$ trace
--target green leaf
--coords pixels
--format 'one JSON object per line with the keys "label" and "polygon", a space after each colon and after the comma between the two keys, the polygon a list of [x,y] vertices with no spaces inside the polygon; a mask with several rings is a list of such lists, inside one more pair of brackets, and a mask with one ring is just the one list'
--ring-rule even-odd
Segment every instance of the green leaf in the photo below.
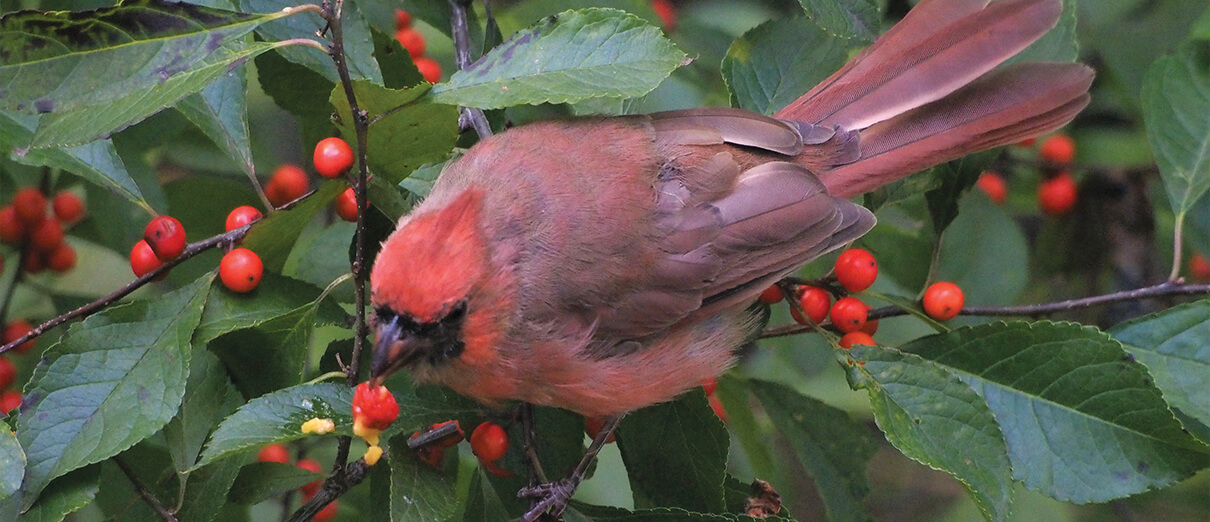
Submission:
{"label": "green leaf", "polygon": [[457,480],[456,468],[449,466],[445,469],[436,469],[418,459],[407,444],[408,434],[402,434],[391,439],[389,446],[390,480],[391,486],[390,521],[402,521],[447,520],[456,511],[457,503],[450,500],[456,497],[455,487]]}
{"label": "green leaf", "polygon": [[[25,455],[14,433],[6,426],[0,426],[0,506],[14,501],[13,496],[20,488],[26,465]],[[4,511],[0,511],[1,516]]]}
{"label": "green leaf", "polygon": [[938,178],[939,186],[925,193],[935,233],[939,235],[948,227],[959,214],[959,202],[962,195],[973,186],[982,172],[986,170],[999,152],[995,151],[985,151],[939,165],[930,170],[926,175]]}
{"label": "green leaf", "polygon": [[210,279],[206,278],[158,298],[109,308],[69,328],[61,341],[47,350],[27,389],[27,400],[17,435],[27,453],[28,463],[23,488],[27,508],[50,480],[77,468],[109,458],[156,432],[174,416],[184,394],[190,354],[190,338],[197,325]]}
{"label": "green leaf", "polygon": [[184,476],[178,475],[181,480],[188,479],[182,498],[183,502],[180,509],[176,514],[179,521],[209,522],[214,520],[225,503],[228,494],[241,469],[241,463],[234,459],[227,459],[195,470]]}
{"label": "green leaf", "polygon": [[[427,83],[411,89],[392,90],[363,80],[354,82],[353,86],[360,110],[366,111],[369,122],[367,141],[370,170],[394,186],[423,164],[443,160],[455,145],[458,137],[458,110],[452,106],[433,103],[431,97],[422,97],[431,88]],[[357,141],[349,105],[343,88],[337,85],[331,92],[329,100],[338,115],[338,126],[351,145]]]}
{"label": "green leaf", "polygon": [[[343,41],[350,75],[355,79],[365,78],[378,83],[382,83],[382,75],[377,63],[373,58],[373,43],[369,26],[358,10],[355,3],[346,3],[342,10]],[[274,41],[307,38],[315,40],[320,32],[326,30],[326,23],[317,12],[303,14],[269,22],[257,27],[256,32],[266,40]],[[333,61],[329,55],[309,46],[283,47],[279,52],[290,61],[304,66],[321,74],[330,81],[338,83],[339,77]],[[240,6],[243,11],[270,13],[298,5],[297,0],[240,0]],[[325,40],[317,40],[326,45]]]}
{"label": "green leaf", "polygon": [[856,369],[867,377],[865,388],[869,391],[875,419],[889,441],[907,457],[952,475],[964,484],[984,515],[991,520],[1007,519],[1013,496],[1013,478],[1004,438],[993,414],[984,401],[966,384],[940,367],[914,355],[883,348],[859,346],[851,350],[852,357],[866,364]]}
{"label": "green leaf", "polygon": [[302,381],[311,335],[315,328],[316,305],[310,303],[267,320],[251,328],[238,330],[218,337],[209,343],[208,348],[220,358],[228,369],[237,388],[245,397],[257,397],[278,389],[298,384]]}
{"label": "green leaf", "polygon": [[316,480],[322,480],[324,475],[291,464],[272,462],[256,462],[241,468],[238,475],[227,496],[228,501],[237,504],[249,506],[257,504],[285,492],[297,489],[302,486]]}
{"label": "green leaf", "polygon": [[399,186],[416,196],[417,201],[425,197],[427,197],[440,173],[449,162],[445,162],[430,164],[420,167],[409,177],[400,182]]}
{"label": "green leaf", "polygon": [[1143,366],[1133,361],[1118,342],[1094,328],[1076,324],[1039,321],[998,323],[956,329],[946,334],[918,339],[903,349],[935,362],[961,378],[983,397],[994,413],[1008,445],[1015,478],[1055,499],[1079,503],[1102,502],[1175,483],[1210,464],[1205,447],[1183,431]]}
{"label": "green leaf", "polygon": [[329,435],[352,436],[352,389],[346,385],[333,383],[320,383],[298,385],[271,393],[252,400],[224,420],[214,431],[195,469],[206,465],[216,460],[271,443],[296,440],[312,436],[301,432],[301,424],[313,418],[332,419],[336,430]]}
{"label": "green leaf", "polygon": [[877,212],[884,207],[895,204],[918,195],[926,193],[940,187],[942,180],[936,176],[930,175],[913,175],[892,182],[863,195],[863,205],[873,212]]}
{"label": "green leaf", "polygon": [[873,0],[799,0],[807,14],[813,21],[826,31],[842,38],[856,39],[864,42],[872,41],[878,36],[881,17],[878,3]]}
{"label": "green leaf", "polygon": [[1118,325],[1107,333],[1126,345],[1126,349],[1141,363],[1146,366],[1169,404],[1205,424],[1210,424],[1210,360],[1210,300],[1203,300],[1171,308],[1162,312],[1135,319]]}
{"label": "green leaf", "polygon": [[[592,506],[580,503],[573,503],[566,516],[568,522],[735,522],[744,521],[749,522],[757,519],[742,515],[715,513],[705,513],[676,508],[658,508],[629,511],[620,508],[604,506]],[[774,515],[760,520],[772,522],[791,520],[784,517]]]}
{"label": "green leaf", "polygon": [[967,304],[994,305],[1014,304],[1028,282],[1030,249],[1020,225],[1001,207],[984,198],[964,197],[959,206],[960,212],[947,231],[941,243],[935,276],[936,280],[951,281],[963,288]]}
{"label": "green leaf", "polygon": [[0,111],[0,141],[13,150],[12,159],[25,165],[44,166],[62,169],[76,174],[88,181],[113,192],[146,208],[147,204],[138,186],[127,171],[112,142],[108,140],[101,140],[72,148],[32,150],[20,149],[30,143],[40,118],[7,111]]}
{"label": "green leaf", "polygon": [[771,481],[777,481],[781,470],[775,463],[775,457],[769,445],[769,437],[771,430],[764,429],[763,425],[758,423],[750,404],[749,382],[732,374],[736,372],[730,372],[719,377],[716,394],[728,415],[727,427],[729,432],[734,435],[751,465],[753,475]]}
{"label": "green leaf", "polygon": [[[858,244],[872,253],[879,262],[880,275],[889,277],[906,289],[914,289],[923,288],[928,279],[933,253],[934,237],[926,230],[909,230],[895,225],[893,220],[885,219],[879,214],[879,221],[871,231],[858,240]],[[969,252],[963,252],[964,257],[973,254]]]}
{"label": "green leaf", "polygon": [[192,122],[227,154],[231,157],[244,172],[251,174],[254,170],[248,126],[246,100],[247,90],[246,69],[239,68],[207,85],[201,92],[189,96],[176,105],[176,109]]}
{"label": "green leaf", "polygon": [[828,33],[807,18],[799,17],[768,21],[750,30],[731,44],[721,64],[721,72],[731,92],[732,102],[735,106],[767,115],[772,115],[808,91],[847,61],[851,41]]}
{"label": "green leaf", "polygon": [[383,86],[392,89],[396,89],[421,85],[425,80],[414,64],[410,56],[393,35],[372,31],[374,43],[374,56],[382,71],[383,77]]}
{"label": "green leaf", "polygon": [[710,408],[704,394],[695,389],[674,401],[645,408],[627,415],[618,430],[617,441],[634,493],[636,507],[671,506],[712,513],[722,512],[725,508],[723,485],[729,440],[726,429]]}
{"label": "green leaf", "polygon": [[162,83],[139,89],[127,91],[127,95],[104,104],[57,112],[43,116],[30,144],[31,148],[72,147],[107,137],[145,119],[166,108],[173,106],[186,97],[202,90],[210,83],[228,73],[230,69],[278,45],[270,43],[247,43],[233,42],[208,56],[189,70],[175,74]]}
{"label": "green leaf", "polygon": [[877,448],[866,427],[843,411],[802,395],[783,385],[759,381],[749,381],[750,389],[759,399],[780,433],[787,439],[803,466],[812,476],[827,509],[828,519],[834,521],[862,521],[871,519],[863,510],[862,503],[870,488],[865,471]]}
{"label": "green leaf", "polygon": [[[585,421],[583,416],[561,409],[542,407],[534,409],[534,424],[541,443],[534,448],[539,461],[551,480],[568,475],[579,462],[585,450]],[[505,495],[500,501],[515,518],[530,510],[530,503],[511,494],[529,485],[525,472],[527,460],[518,445],[512,445],[509,452],[497,464],[507,470],[516,472],[510,477],[489,476],[493,489]],[[525,436],[522,423],[515,423],[507,430],[511,441],[523,441]],[[473,433],[474,426],[464,423],[468,433]]]}
{"label": "green leaf", "polygon": [[[71,472],[51,482],[41,493],[32,506],[17,519],[23,522],[60,522],[68,515],[84,507],[93,501],[99,490],[101,464],[94,464]],[[13,504],[13,509],[17,508],[21,504]]]}
{"label": "green leaf", "polygon": [[85,106],[109,103],[128,97],[131,92],[142,91],[171,83],[178,74],[188,73],[213,60],[212,55],[261,24],[290,14],[281,11],[260,15],[218,10],[181,3],[172,3],[154,0],[130,0],[119,6],[78,13],[21,11],[0,18],[0,47],[6,50],[0,70],[4,108],[41,113],[65,111]]}
{"label": "green leaf", "polygon": [[[321,294],[321,290],[307,283],[271,273],[266,273],[255,290],[247,294],[238,294],[218,285],[213,286],[207,299],[207,304],[194,337],[194,343],[205,343],[229,332],[258,326],[268,321],[287,315],[300,308],[314,304]],[[324,325],[342,321],[346,314],[336,305],[326,300],[319,304]]]}
{"label": "green leaf", "polygon": [[502,521],[511,519],[501,502],[500,498],[493,488],[491,482],[487,480],[481,468],[475,468],[471,481],[468,496],[463,513],[463,520],[467,522],[496,521]]}
{"label": "green leaf", "polygon": [[1141,95],[1148,136],[1170,201],[1175,212],[1182,214],[1190,209],[1210,186],[1210,120],[1200,116],[1210,113],[1210,41],[1201,41],[1187,44],[1173,57],[1158,58],[1147,74]]}
{"label": "green leaf", "polygon": [[307,68],[287,60],[278,53],[273,52],[259,55],[255,59],[258,82],[264,92],[270,96],[278,106],[297,116],[302,127],[304,139],[304,146],[312,145],[332,134],[331,111],[326,101],[336,82],[329,80],[322,75]]}
{"label": "green leaf", "polygon": [[566,12],[544,19],[533,27],[519,32],[466,69],[454,73],[449,82],[433,86],[434,100],[440,103],[490,109],[522,104],[567,103],[595,97],[637,97],[651,91],[687,58],[660,31],[637,16],[613,9],[585,9]]}
{"label": "green leaf", "polygon": [[[176,471],[183,472],[193,467],[208,435],[223,417],[230,413],[242,402],[230,382],[222,364],[215,355],[200,347],[192,352],[188,378],[181,406],[175,417],[165,426],[163,431],[169,453]],[[182,475],[182,481],[191,475]]]}
{"label": "green leaf", "polygon": [[1049,62],[1075,62],[1079,56],[1079,45],[1076,34],[1078,1],[1073,0],[1063,2],[1063,10],[1056,25],[1040,38],[1020,53],[1009,59],[1006,63]]}
{"label": "green leaf", "polygon": [[252,250],[260,256],[267,272],[280,272],[286,261],[292,247],[315,214],[324,209],[334,200],[336,196],[347,188],[347,183],[342,180],[333,180],[320,185],[314,193],[290,209],[272,212],[250,230],[241,246]]}

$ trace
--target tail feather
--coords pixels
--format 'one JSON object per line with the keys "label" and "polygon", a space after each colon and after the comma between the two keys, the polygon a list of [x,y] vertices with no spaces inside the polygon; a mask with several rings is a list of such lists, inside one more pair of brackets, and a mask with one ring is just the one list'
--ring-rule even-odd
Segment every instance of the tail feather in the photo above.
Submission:
{"label": "tail feather", "polygon": [[907,112],[863,130],[860,139],[860,159],[821,174],[822,180],[833,195],[851,197],[922,169],[980,150],[1011,143],[1056,129],[1071,120],[1088,102],[1087,91],[1094,77],[1091,68],[1075,63],[1030,63],[1009,66],[988,74],[945,98]]}
{"label": "tail feather", "polygon": [[1000,0],[989,5],[983,0],[926,0],[861,55],[805,95],[777,113],[778,118],[838,126],[850,130],[862,129],[945,97],[1024,49],[1054,26],[1062,11],[1061,0]]}

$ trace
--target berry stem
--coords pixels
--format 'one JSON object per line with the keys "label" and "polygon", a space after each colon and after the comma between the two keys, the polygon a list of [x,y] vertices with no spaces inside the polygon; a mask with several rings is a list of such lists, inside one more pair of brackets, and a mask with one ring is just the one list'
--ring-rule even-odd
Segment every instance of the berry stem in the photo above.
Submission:
{"label": "berry stem", "polygon": [[[466,9],[472,0],[448,0],[451,11],[451,31],[455,46],[455,58],[457,69],[466,69],[471,63],[471,56],[468,23]],[[490,126],[483,111],[477,108],[461,107],[460,125],[465,119],[476,132],[480,139],[489,138],[492,134]],[[489,0],[484,0],[485,8]],[[491,16],[489,7],[487,11],[489,17]]]}
{"label": "berry stem", "polygon": [[1169,282],[1177,281],[1180,273],[1182,257],[1183,237],[1182,233],[1184,220],[1186,215],[1186,211],[1182,211],[1175,214],[1173,248],[1173,264],[1168,279]]}

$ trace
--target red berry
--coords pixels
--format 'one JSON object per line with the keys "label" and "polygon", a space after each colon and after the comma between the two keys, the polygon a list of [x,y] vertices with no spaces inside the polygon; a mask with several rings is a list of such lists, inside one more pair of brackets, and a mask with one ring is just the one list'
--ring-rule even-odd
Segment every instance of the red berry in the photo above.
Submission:
{"label": "red berry", "polygon": [[487,462],[481,461],[484,468],[488,473],[494,476],[504,478],[509,478],[515,476],[515,474],[500,466],[493,462]]}
{"label": "red berry", "polygon": [[310,182],[306,173],[299,167],[289,164],[284,164],[276,169],[265,187],[265,195],[275,207],[280,207],[305,195],[310,189]]}
{"label": "red berry", "polygon": [[8,388],[16,381],[17,375],[17,371],[14,364],[6,357],[0,356],[0,391]]}
{"label": "red berry", "polygon": [[675,8],[670,0],[652,0],[651,6],[661,20],[664,27],[669,31],[675,30],[677,23],[677,17]]}
{"label": "red berry", "polygon": [[418,57],[413,60],[418,70],[422,75],[426,82],[432,83],[436,83],[440,82],[442,74],[441,66],[435,61],[427,57]]}
{"label": "red berry", "polygon": [[263,263],[257,254],[247,248],[236,248],[224,255],[220,263],[219,274],[222,281],[227,288],[238,293],[246,293],[256,288],[261,280],[263,273]]}
{"label": "red berry", "polygon": [[259,452],[257,458],[258,462],[265,462],[288,463],[290,459],[290,451],[282,444],[274,443],[264,446]]}
{"label": "red berry", "polygon": [[722,422],[727,423],[728,419],[725,409],[723,405],[716,395],[712,395],[708,397],[708,401],[715,414]]}
{"label": "red berry", "polygon": [[484,422],[474,430],[470,439],[472,451],[483,462],[494,462],[504,457],[508,450],[509,444],[509,438],[507,432],[500,426],[493,422]]}
{"label": "red berry", "polygon": [[356,198],[356,194],[352,188],[348,188],[334,200],[334,207],[337,214],[341,219],[350,222],[356,222],[358,218],[358,211]]}
{"label": "red berry", "polygon": [[160,261],[166,262],[175,259],[186,249],[186,235],[182,224],[176,219],[170,216],[160,216],[153,219],[145,228],[144,239]]}
{"label": "red berry", "polygon": [[46,267],[46,262],[43,253],[31,249],[26,251],[23,258],[22,257],[21,270],[22,270],[29,274],[40,274]]}
{"label": "red berry", "polygon": [[1044,139],[1041,143],[1039,149],[1039,155],[1045,161],[1060,166],[1067,166],[1074,160],[1076,152],[1074,140],[1069,136],[1062,134],[1057,134]]}
{"label": "red berry", "polygon": [[867,318],[867,312],[868,308],[865,303],[854,297],[845,297],[838,300],[832,307],[830,313],[830,319],[834,326],[842,332],[847,333],[858,331],[865,325]]}
{"label": "red berry", "polygon": [[0,240],[7,244],[16,245],[25,241],[27,234],[27,228],[18,215],[16,209],[10,205],[0,208]]}
{"label": "red berry", "polygon": [[132,249],[130,256],[131,268],[136,277],[141,277],[149,273],[163,265],[146,241],[140,240]]}
{"label": "red berry", "polygon": [[706,395],[713,395],[717,388],[718,383],[717,378],[710,378],[702,381],[702,386],[704,391]]}
{"label": "red berry", "polygon": [[52,204],[52,208],[57,219],[65,224],[72,224],[81,218],[85,211],[85,205],[79,197],[70,192],[63,191],[56,194],[53,199]]}
{"label": "red berry", "polygon": [[776,285],[771,285],[762,292],[758,298],[761,303],[768,305],[773,305],[781,302],[784,298],[784,294],[780,287]]}
{"label": "red berry", "polygon": [[16,210],[18,216],[22,222],[28,226],[36,225],[42,221],[46,215],[46,206],[47,202],[45,197],[38,189],[31,187],[27,187],[19,190],[14,196],[13,201],[13,206]]}
{"label": "red berry", "polygon": [[64,236],[61,224],[56,220],[48,219],[44,219],[42,222],[34,226],[30,235],[30,243],[33,249],[41,253],[48,253],[56,249],[63,244]]}
{"label": "red berry", "polygon": [[860,331],[847,333],[840,339],[839,344],[843,349],[849,349],[855,345],[861,345],[876,346],[876,343],[870,335]]}
{"label": "red berry", "polygon": [[1003,177],[997,173],[992,171],[986,171],[980,175],[977,181],[977,185],[989,198],[993,202],[997,204],[1003,204],[1007,196],[1007,185]]}
{"label": "red berry", "polygon": [[[803,286],[801,289],[802,294],[799,300],[799,304],[809,320],[814,323],[821,323],[827,316],[832,303],[831,296],[827,291],[817,287],[811,286]],[[810,324],[791,306],[791,315],[798,322],[805,325]]]}
{"label": "red berry", "polygon": [[459,425],[457,420],[451,420],[431,425],[430,430],[434,430],[450,424],[454,425],[456,429],[455,433],[444,438],[438,441],[440,446],[445,447],[451,447],[456,445],[463,440],[465,436]]}
{"label": "red berry", "polygon": [[835,263],[835,272],[838,282],[850,292],[860,292],[870,287],[877,278],[878,270],[876,261],[873,255],[864,249],[850,249],[840,254]]}
{"label": "red berry", "polygon": [[[34,330],[28,321],[21,319],[10,322],[4,329],[3,334],[3,341],[6,345],[19,339]],[[17,353],[26,353],[33,349],[36,342],[33,338],[14,348]]]}
{"label": "red berry", "polygon": [[1038,188],[1037,195],[1040,208],[1046,214],[1053,217],[1059,217],[1069,212],[1076,204],[1078,197],[1078,189],[1076,183],[1069,173],[1063,172],[1041,183]]}
{"label": "red berry", "polygon": [[942,321],[951,319],[959,314],[964,304],[964,296],[962,290],[955,284],[948,282],[938,282],[929,286],[926,290],[923,297],[923,307],[927,315],[937,320]]}
{"label": "red berry", "polygon": [[46,263],[49,269],[57,273],[64,273],[71,270],[76,266],[77,258],[75,250],[68,243],[64,242],[56,249],[46,255]]}
{"label": "red berry", "polygon": [[312,517],[312,522],[329,522],[335,518],[338,512],[338,500],[334,500],[322,509]]}
{"label": "red berry", "polygon": [[367,382],[363,382],[356,386],[352,404],[352,408],[354,423],[375,430],[385,430],[398,416],[400,410],[395,398],[385,386],[377,386]]}
{"label": "red berry", "polygon": [[[296,464],[298,467],[316,473],[323,473],[322,468],[318,462],[312,459],[306,458],[299,460]],[[315,480],[300,487],[300,490],[308,497],[312,496],[318,491],[322,484],[322,480]]]}
{"label": "red berry", "polygon": [[228,232],[242,227],[263,217],[263,214],[257,209],[253,207],[244,205],[236,208],[231,211],[227,217],[225,223],[225,230]]}
{"label": "red berry", "polygon": [[1210,280],[1210,261],[1208,261],[1206,257],[1199,253],[1194,253],[1190,260],[1189,266],[1191,275],[1198,281],[1205,281]]}
{"label": "red berry", "polygon": [[410,27],[412,23],[412,18],[410,14],[403,10],[397,9],[395,10],[396,22],[397,28],[403,28]]}
{"label": "red berry", "polygon": [[426,445],[416,450],[416,454],[419,459],[424,462],[435,468],[441,468],[444,460],[446,446],[436,445]]}
{"label": "red berry", "polygon": [[315,146],[313,158],[314,165],[318,173],[323,177],[331,179],[341,176],[354,165],[354,152],[347,142],[338,137],[330,137],[322,140]]}
{"label": "red berry", "polygon": [[414,60],[424,55],[426,48],[426,42],[423,35],[418,31],[412,28],[404,28],[396,30],[395,38],[408,53],[410,57]]}
{"label": "red berry", "polygon": [[20,392],[11,390],[0,393],[0,413],[7,414],[21,405],[22,399]]}
{"label": "red berry", "polygon": [[859,331],[871,336],[876,333],[879,325],[879,320],[868,320],[865,324]]}
{"label": "red berry", "polygon": [[[585,417],[585,433],[594,441],[604,426],[606,419],[601,417]],[[616,438],[616,433],[611,433],[605,440],[605,444],[615,442]]]}

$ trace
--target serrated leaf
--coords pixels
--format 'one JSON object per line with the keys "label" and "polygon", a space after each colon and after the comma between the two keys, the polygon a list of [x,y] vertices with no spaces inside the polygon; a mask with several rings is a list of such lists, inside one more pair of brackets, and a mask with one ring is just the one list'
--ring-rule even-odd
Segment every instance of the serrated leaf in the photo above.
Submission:
{"label": "serrated leaf", "polygon": [[393,35],[372,31],[374,43],[374,55],[383,75],[383,86],[392,89],[416,86],[424,83],[424,79],[413,62],[410,56]]}
{"label": "serrated leaf", "polygon": [[1020,225],[1001,207],[984,198],[964,197],[958,207],[960,212],[947,231],[941,243],[937,266],[934,274],[935,280],[949,281],[959,285],[964,291],[967,305],[1008,305],[1014,303],[1028,283],[1030,247]]}
{"label": "serrated leaf", "polygon": [[218,337],[210,342],[208,348],[220,358],[228,369],[234,383],[245,397],[257,397],[276,390],[298,384],[302,381],[310,339],[315,326],[315,305],[307,304],[293,310],[260,323],[254,327],[238,330]]}
{"label": "serrated leaf", "polygon": [[178,521],[207,522],[214,520],[225,503],[226,498],[241,468],[241,463],[234,459],[222,460],[191,472],[187,475],[188,481],[182,496],[182,504],[176,514]]}
{"label": "serrated leaf", "polygon": [[[343,41],[350,75],[356,79],[363,78],[382,83],[382,76],[377,63],[373,59],[373,44],[369,27],[353,2],[343,5],[342,16]],[[257,27],[256,32],[266,40],[278,41],[302,38],[316,39],[318,34],[326,29],[326,23],[318,13],[309,12],[299,15],[271,21]],[[285,58],[319,73],[332,82],[340,81],[333,61],[329,55],[309,46],[291,46],[279,50]],[[296,0],[240,0],[241,10],[249,12],[271,13],[299,5]]]}
{"label": "serrated leaf", "polygon": [[416,201],[428,196],[437,178],[449,161],[425,165],[419,168],[410,176],[399,183],[399,187],[411,193],[415,196]]}
{"label": "serrated leaf", "polygon": [[[247,294],[238,294],[218,285],[211,288],[206,307],[194,337],[195,344],[208,342],[226,333],[257,326],[273,319],[287,315],[298,309],[315,303],[322,291],[308,283],[266,272],[256,290]],[[346,314],[336,305],[326,300],[319,304],[322,324],[331,324],[343,320]]]}
{"label": "serrated leaf", "polygon": [[[84,507],[93,501],[100,489],[99,484],[101,464],[95,464],[71,472],[51,482],[39,495],[36,502],[18,518],[22,522],[58,522],[64,520],[67,515]],[[14,504],[13,509],[17,508],[21,504]]]}
{"label": "serrated leaf", "polygon": [[238,475],[227,496],[228,501],[237,504],[249,506],[254,505],[285,492],[296,489],[313,481],[323,479],[323,474],[310,471],[293,464],[273,462],[256,462],[241,468]]}
{"label": "serrated leaf", "polygon": [[158,298],[113,307],[69,328],[61,341],[46,351],[27,389],[22,418],[17,435],[27,453],[28,462],[23,488],[27,508],[50,480],[77,468],[111,457],[161,429],[176,413],[184,392],[188,370],[191,335],[197,325],[210,279],[206,278]]}
{"label": "serrated leaf", "polygon": [[446,104],[491,109],[523,104],[568,103],[595,97],[637,97],[651,91],[685,60],[686,56],[661,34],[660,30],[638,17],[618,10],[593,8],[566,12],[544,19],[533,27],[519,32],[467,68],[454,73],[448,82],[433,87],[434,101]]}
{"label": "serrated leaf", "polygon": [[807,18],[800,17],[768,21],[748,31],[730,45],[721,65],[721,72],[730,90],[734,106],[771,116],[805,93],[846,62],[851,41],[828,33]]}
{"label": "serrated leaf", "polygon": [[401,521],[447,520],[456,511],[457,503],[450,500],[456,496],[455,488],[457,481],[456,469],[436,469],[416,457],[415,452],[410,449],[407,444],[408,435],[402,434],[390,440],[389,451],[391,495],[390,506],[390,521]]}
{"label": "serrated leaf", "polygon": [[[230,404],[239,398],[218,358],[208,351],[199,347],[191,355],[189,374],[181,406],[176,415],[162,430],[176,471],[184,472],[194,465],[207,437],[213,428],[225,415],[230,413],[239,403]],[[182,481],[192,476],[182,475]]]}
{"label": "serrated leaf", "polygon": [[873,40],[878,35],[881,16],[878,3],[873,0],[798,0],[810,18],[823,29],[841,38],[849,38],[867,42]]}
{"label": "serrated leaf", "polygon": [[1186,304],[1120,324],[1107,333],[1125,344],[1125,348],[1141,363],[1146,366],[1169,404],[1205,424],[1210,424],[1210,361],[1210,301],[1203,300]]}
{"label": "serrated leaf", "polygon": [[865,471],[877,448],[866,427],[851,418],[843,411],[802,395],[783,385],[759,381],[749,381],[749,387],[761,402],[777,429],[788,441],[804,467],[812,476],[827,510],[829,521],[863,521],[871,519],[864,511],[862,503],[870,488]]}
{"label": "serrated leaf", "polygon": [[[26,462],[25,455],[14,433],[6,426],[0,426],[0,506],[14,501],[13,496],[20,488],[25,469]],[[0,511],[1,516],[4,511]]]}
{"label": "serrated leaf", "polygon": [[246,69],[240,68],[226,74],[208,85],[200,92],[189,96],[176,105],[176,109],[207,135],[216,145],[232,158],[246,174],[254,171],[247,117],[246,97],[247,93]]}
{"label": "serrated leaf", "polygon": [[850,352],[855,359],[865,363],[858,371],[868,376],[868,386],[875,419],[889,441],[906,456],[931,467],[947,472],[962,482],[984,515],[991,520],[1007,519],[1013,497],[1013,479],[1004,438],[992,412],[982,398],[966,384],[940,367],[914,355],[877,347],[856,346]]}
{"label": "serrated leaf", "polygon": [[1170,202],[1175,212],[1182,214],[1191,208],[1210,186],[1210,120],[1202,116],[1210,112],[1210,41],[1199,41],[1188,44],[1174,56],[1158,58],[1146,75],[1141,95],[1148,137]]}
{"label": "serrated leaf", "polygon": [[902,348],[936,363],[962,379],[987,401],[1003,432],[1016,480],[1057,499],[1079,503],[1101,502],[1167,485],[1187,477],[1210,464],[1205,447],[1183,431],[1143,366],[1133,361],[1118,342],[1093,328],[1076,324],[1041,322],[996,323],[956,329],[948,333],[917,340]]}
{"label": "serrated leaf", "polygon": [[670,506],[705,512],[722,512],[725,507],[723,485],[729,440],[726,429],[710,408],[703,393],[693,390],[674,401],[645,408],[627,415],[618,429],[617,443],[627,470],[637,507]]}
{"label": "serrated leaf", "polygon": [[[444,159],[456,143],[458,136],[458,110],[452,106],[433,103],[431,99],[423,96],[431,88],[427,83],[410,89],[392,90],[363,80],[354,82],[353,86],[359,108],[366,112],[370,122],[367,139],[370,170],[392,185],[398,183],[423,164]],[[338,125],[349,144],[355,143],[355,134],[349,105],[343,87],[337,86],[332,90],[329,100],[338,115]]]}
{"label": "serrated leaf", "polygon": [[130,93],[166,84],[179,74],[187,73],[213,58],[212,54],[265,22],[289,15],[281,11],[259,15],[212,9],[183,3],[152,0],[131,0],[119,6],[78,13],[21,11],[0,18],[0,48],[5,49],[0,66],[0,97],[5,108],[43,113],[65,111],[85,106],[109,103],[127,97]]}
{"label": "serrated leaf", "polygon": [[131,177],[111,141],[101,140],[75,147],[59,149],[28,150],[22,148],[29,144],[40,119],[38,116],[27,116],[7,111],[0,111],[0,141],[13,151],[11,158],[18,163],[35,166],[46,166],[62,169],[76,174],[88,181],[113,192],[139,205],[148,206],[139,188]]}
{"label": "serrated leaf", "polygon": [[347,188],[347,183],[341,180],[333,180],[320,185],[314,193],[290,209],[272,212],[249,231],[242,244],[243,247],[251,249],[261,257],[266,271],[279,272],[284,265],[292,247],[306,226],[317,213],[325,208],[334,200],[336,196]]}
{"label": "serrated leaf", "polygon": [[173,106],[186,97],[202,90],[213,81],[227,74],[229,70],[262,53],[279,46],[272,43],[245,43],[233,42],[208,56],[189,70],[175,74],[162,83],[142,89],[127,91],[127,95],[104,104],[57,112],[43,116],[30,144],[30,148],[73,147],[107,137],[145,119],[166,108]]}
{"label": "serrated leaf", "polygon": [[298,64],[289,61],[276,52],[260,54],[255,59],[258,82],[265,93],[269,95],[278,106],[298,117],[303,131],[304,145],[316,143],[320,140],[331,135],[333,126],[330,121],[331,111],[326,101],[328,96],[336,82],[329,80],[319,73]]}
{"label": "serrated leaf", "polygon": [[463,512],[463,521],[468,522],[493,521],[502,521],[511,519],[501,502],[500,498],[493,488],[491,482],[485,478],[483,469],[476,469],[472,476],[467,500]]}

